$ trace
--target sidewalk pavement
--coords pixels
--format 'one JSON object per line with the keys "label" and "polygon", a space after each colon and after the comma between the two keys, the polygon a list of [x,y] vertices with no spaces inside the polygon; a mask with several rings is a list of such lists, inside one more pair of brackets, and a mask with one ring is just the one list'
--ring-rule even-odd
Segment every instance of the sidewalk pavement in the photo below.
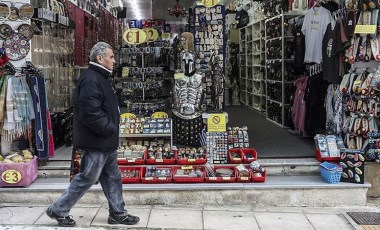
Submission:
{"label": "sidewalk pavement", "polygon": [[277,207],[263,208],[244,206],[205,206],[201,207],[193,206],[164,206],[134,205],[127,206],[129,213],[140,217],[141,221],[136,225],[132,226],[118,225],[110,225],[107,223],[108,213],[107,205],[91,205],[79,204],[74,207],[70,213],[77,222],[76,228],[68,228],[58,227],[57,222],[49,218],[45,213],[48,206],[39,204],[13,204],[0,204],[0,229],[15,230],[28,229],[26,230],[75,229],[94,229],[98,230],[109,229],[226,229],[241,230],[245,229],[254,230],[258,229],[262,230],[295,229],[305,230],[310,229],[322,230],[324,229],[329,230],[360,229],[360,227],[348,216],[346,212],[354,211],[361,212],[380,212],[380,207],[375,204],[364,207],[313,208],[309,207]]}

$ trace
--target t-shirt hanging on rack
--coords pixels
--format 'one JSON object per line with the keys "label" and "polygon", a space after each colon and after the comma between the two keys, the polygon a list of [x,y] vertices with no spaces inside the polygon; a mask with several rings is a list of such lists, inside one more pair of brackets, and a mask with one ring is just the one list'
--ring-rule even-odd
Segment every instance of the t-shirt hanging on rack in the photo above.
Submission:
{"label": "t-shirt hanging on rack", "polygon": [[343,50],[340,31],[340,27],[339,22],[331,23],[328,26],[322,43],[323,63],[323,79],[331,83],[340,84],[341,78],[339,75],[339,67],[340,63],[339,59],[339,55]]}
{"label": "t-shirt hanging on rack", "polygon": [[322,42],[327,26],[331,21],[331,14],[328,10],[323,7],[314,6],[308,10],[305,16],[302,27],[302,32],[305,36],[306,45],[305,58],[305,63],[316,63],[320,64],[322,61]]}

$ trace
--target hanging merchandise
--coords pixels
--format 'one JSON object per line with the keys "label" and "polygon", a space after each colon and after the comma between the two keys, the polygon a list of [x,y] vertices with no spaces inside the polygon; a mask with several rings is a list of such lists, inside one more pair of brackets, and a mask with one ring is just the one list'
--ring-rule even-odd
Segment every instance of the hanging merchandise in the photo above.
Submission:
{"label": "hanging merchandise", "polygon": [[29,38],[17,33],[13,33],[8,37],[7,37],[3,44],[3,47],[8,55],[9,59],[13,61],[17,61],[22,59],[26,57],[30,50]]}
{"label": "hanging merchandise", "polygon": [[318,63],[318,64],[322,62],[322,42],[327,26],[331,21],[331,13],[325,8],[317,4],[311,8],[307,11],[303,23],[302,28],[302,32],[305,36],[306,45],[306,49],[304,62],[309,63]]}
{"label": "hanging merchandise", "polygon": [[347,150],[342,150],[340,155],[341,159],[340,165],[342,166],[342,171],[341,180],[339,181],[344,182],[355,183],[364,184],[364,180],[365,164],[364,165],[365,158],[363,154],[363,151],[359,150],[351,150],[345,149]]}

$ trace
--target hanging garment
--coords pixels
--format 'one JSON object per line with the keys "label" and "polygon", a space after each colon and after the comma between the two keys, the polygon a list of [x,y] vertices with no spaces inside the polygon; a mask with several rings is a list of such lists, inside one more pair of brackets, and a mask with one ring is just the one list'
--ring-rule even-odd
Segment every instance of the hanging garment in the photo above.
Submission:
{"label": "hanging garment", "polygon": [[320,64],[322,61],[322,42],[327,26],[331,20],[331,14],[328,10],[323,7],[316,7],[316,6],[309,9],[306,14],[303,23],[301,32],[305,35],[305,39],[306,49],[304,63],[316,63]]}
{"label": "hanging garment", "polygon": [[335,84],[330,84],[328,87],[326,97],[326,132],[329,134],[340,134],[342,125],[343,125],[343,117],[342,102],[343,104],[342,98],[343,96],[339,89],[339,85]]}
{"label": "hanging garment", "polygon": [[48,136],[47,119],[46,117],[47,113],[46,100],[45,81],[44,77],[40,76],[32,76],[31,79],[32,91],[31,89],[32,95],[35,114],[35,128],[36,154],[39,160],[48,159]]}
{"label": "hanging garment", "polygon": [[331,22],[327,27],[325,35],[322,42],[322,46],[323,64],[322,62],[323,70],[323,79],[331,83],[339,84],[341,80],[341,76],[339,74],[339,64],[340,66],[339,57],[343,49],[342,41],[340,34],[340,26],[336,23]]}
{"label": "hanging garment", "polygon": [[[6,110],[5,105],[6,95],[8,80],[9,77],[10,76],[6,75],[2,77],[3,81],[2,88],[1,86],[0,93],[0,123],[2,123],[4,122],[5,112]],[[0,127],[2,128],[2,124]]]}
{"label": "hanging garment", "polygon": [[306,134],[304,127],[305,123],[306,105],[305,98],[305,91],[307,87],[308,80],[309,76],[304,76],[296,80],[295,84],[296,86],[296,90],[294,98],[293,108],[292,113],[292,122],[293,120],[295,130],[297,130],[301,135],[306,136],[307,136],[307,132]]}
{"label": "hanging garment", "polygon": [[48,139],[49,153],[49,158],[54,157],[55,149],[54,139],[52,127],[50,112],[47,110],[46,114],[47,122],[48,133],[49,137]]}

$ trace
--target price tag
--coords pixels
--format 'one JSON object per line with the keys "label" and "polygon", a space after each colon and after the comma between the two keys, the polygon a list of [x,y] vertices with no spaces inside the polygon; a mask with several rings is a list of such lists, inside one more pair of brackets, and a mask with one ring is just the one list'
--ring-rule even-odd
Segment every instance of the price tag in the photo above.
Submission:
{"label": "price tag", "polygon": [[10,184],[14,184],[20,181],[21,181],[22,177],[21,173],[19,171],[11,169],[7,170],[6,170],[2,173],[1,178],[4,182]]}
{"label": "price tag", "polygon": [[157,159],[154,161],[161,163],[163,162],[163,159]]}
{"label": "price tag", "polygon": [[162,40],[169,40],[170,38],[170,33],[162,33],[161,36]]}
{"label": "price tag", "polygon": [[375,25],[357,25],[356,24],[354,33],[357,34],[375,34],[376,32],[377,26]]}
{"label": "price tag", "polygon": [[195,159],[188,159],[188,162],[195,162],[197,160]]}
{"label": "price tag", "polygon": [[153,181],[153,177],[146,177],[145,180],[151,181],[152,179]]}
{"label": "price tag", "polygon": [[204,5],[206,7],[211,7],[217,4],[218,2],[218,0],[203,0],[201,1],[202,5]]}
{"label": "price tag", "polygon": [[184,76],[184,73],[175,73],[174,75],[174,79],[180,79],[184,78],[185,74]]}
{"label": "price tag", "polygon": [[132,113],[124,113],[119,116],[124,119],[127,118],[136,118],[136,115]]}
{"label": "price tag", "polygon": [[241,177],[240,179],[244,181],[247,181],[248,179],[248,177]]}
{"label": "price tag", "polygon": [[217,178],[215,177],[209,177],[209,180],[217,180]]}
{"label": "price tag", "polygon": [[136,162],[135,161],[135,159],[130,159],[128,160],[127,161],[127,162],[132,163]]}
{"label": "price tag", "polygon": [[222,177],[222,180],[230,180],[232,178],[230,177]]}
{"label": "price tag", "polygon": [[238,161],[242,159],[240,158],[231,158],[235,161]]}
{"label": "price tag", "polygon": [[157,30],[156,30],[152,28],[143,28],[143,30],[146,34],[146,38],[145,42],[153,42],[157,40],[159,35],[158,34]]}
{"label": "price tag", "polygon": [[181,169],[184,170],[189,170],[193,169],[193,166],[181,166]]}
{"label": "price tag", "polygon": [[152,118],[156,119],[161,118],[168,118],[168,114],[164,112],[156,112],[152,114],[151,117]]}
{"label": "price tag", "polygon": [[158,180],[164,180],[165,182],[166,178],[167,177],[158,177]]}
{"label": "price tag", "polygon": [[129,44],[133,45],[137,45],[145,42],[146,40],[146,34],[143,30],[135,28],[132,28],[125,31],[124,30],[123,37],[124,41]]}

